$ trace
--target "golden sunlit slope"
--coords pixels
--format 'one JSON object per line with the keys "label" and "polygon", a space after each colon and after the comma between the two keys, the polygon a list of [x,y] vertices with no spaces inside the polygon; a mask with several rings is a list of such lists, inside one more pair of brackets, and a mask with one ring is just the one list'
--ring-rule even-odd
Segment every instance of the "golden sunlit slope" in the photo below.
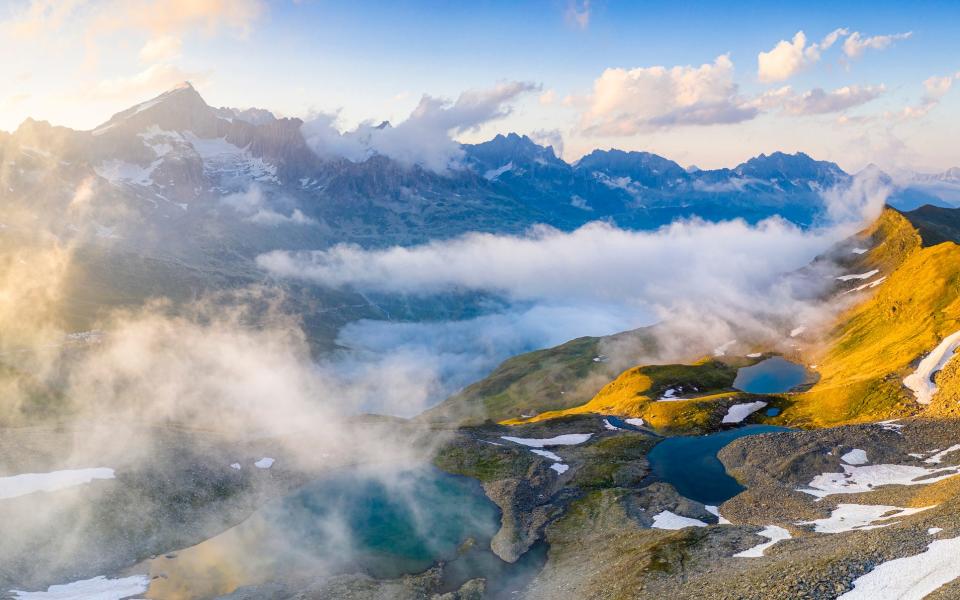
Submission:
{"label": "golden sunlit slope", "polygon": [[808,392],[794,396],[795,402],[780,418],[785,422],[807,426],[822,426],[880,419],[919,412],[921,408],[901,381],[915,366],[917,361],[936,346],[945,337],[960,329],[960,247],[951,241],[923,248],[917,229],[903,216],[888,209],[872,230],[872,239],[877,244],[864,257],[865,265],[880,269],[887,278],[867,299],[840,316],[821,351],[810,359],[817,364],[821,379]]}
{"label": "golden sunlit slope", "polygon": [[[643,419],[645,424],[663,431],[696,431],[706,428],[721,418],[729,404],[743,394],[732,389],[738,368],[756,362],[745,359],[725,358],[700,361],[694,364],[650,365],[634,367],[623,372],[616,379],[605,386],[587,403],[569,409],[546,412],[529,419],[509,419],[502,424],[517,424],[547,420],[570,415],[591,413]],[[691,398],[684,400],[657,401],[672,389],[677,397]]]}

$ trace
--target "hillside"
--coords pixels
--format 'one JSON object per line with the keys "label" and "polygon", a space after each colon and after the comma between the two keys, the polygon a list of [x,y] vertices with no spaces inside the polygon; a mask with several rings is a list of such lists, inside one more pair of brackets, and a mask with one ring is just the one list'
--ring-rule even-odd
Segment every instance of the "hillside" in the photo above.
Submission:
{"label": "hillside", "polygon": [[[924,409],[902,383],[923,356],[947,336],[960,329],[960,247],[952,241],[935,242],[954,231],[958,210],[928,207],[906,214],[888,208],[871,226],[816,259],[803,276],[816,276],[816,265],[827,262],[859,277],[838,281],[823,301],[847,305],[821,339],[805,341],[796,350],[806,364],[815,366],[816,381],[799,392],[754,396],[731,388],[738,368],[758,362],[770,354],[702,359],[681,364],[621,366],[624,357],[655,357],[657,327],[619,335],[636,339],[641,334],[649,338],[645,351],[617,355],[621,363],[603,362],[602,349],[618,338],[584,338],[553,348],[519,356],[506,361],[488,377],[472,385],[425,414],[432,420],[476,422],[490,420],[507,424],[531,423],[580,414],[614,415],[643,419],[645,424],[663,432],[709,431],[718,428],[722,417],[733,404],[760,401],[783,410],[778,416],[758,418],[762,422],[804,427],[819,427],[877,420],[920,413]],[[666,402],[659,401],[667,389],[684,390]]]}

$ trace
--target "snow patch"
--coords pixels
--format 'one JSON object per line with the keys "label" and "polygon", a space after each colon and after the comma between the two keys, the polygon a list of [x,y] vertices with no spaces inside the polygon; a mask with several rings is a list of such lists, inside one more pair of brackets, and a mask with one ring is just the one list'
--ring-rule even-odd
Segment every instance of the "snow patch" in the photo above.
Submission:
{"label": "snow patch", "polygon": [[915,371],[903,380],[904,385],[912,391],[920,404],[929,404],[938,389],[931,379],[935,374],[944,368],[953,357],[956,350],[960,345],[960,330],[948,336],[922,360]]}
{"label": "snow patch", "polygon": [[506,436],[501,436],[502,439],[515,443],[530,447],[541,448],[548,446],[571,445],[577,445],[587,441],[594,434],[590,433],[583,434],[579,433],[567,434],[560,435],[550,438],[522,438]]}
{"label": "snow patch", "polygon": [[558,455],[552,452],[547,450],[537,449],[532,449],[531,452],[557,462],[562,462],[563,459]]}
{"label": "snow patch", "polygon": [[496,169],[492,169],[487,171],[483,175],[485,179],[489,181],[493,181],[497,180],[500,176],[509,171],[513,170],[514,166],[512,162],[507,163]]}
{"label": "snow patch", "polygon": [[637,427],[641,427],[645,426],[645,421],[641,418],[629,418],[624,420],[624,422]]}
{"label": "snow patch", "polygon": [[799,326],[790,331],[790,337],[792,338],[797,337],[806,331],[806,326]]}
{"label": "snow patch", "polygon": [[565,472],[569,469],[569,465],[561,463],[555,463],[550,466],[551,469],[555,471],[559,474],[563,474]]}
{"label": "snow patch", "polygon": [[850,274],[836,277],[837,280],[846,282],[852,280],[863,280],[868,279],[873,276],[880,272],[878,269],[874,269],[865,273],[857,274]]}
{"label": "snow patch", "polygon": [[[930,509],[935,506],[916,508],[904,508],[892,506],[878,505],[838,504],[829,517],[811,521],[798,522],[797,525],[814,525],[814,531],[821,533],[837,533],[858,530],[866,530],[884,527],[895,524],[891,519],[903,517]],[[875,523],[879,521],[890,521],[879,524]]]}
{"label": "snow patch", "polygon": [[841,460],[851,465],[862,465],[868,463],[868,458],[866,452],[861,449],[853,449],[841,456]]}
{"label": "snow patch", "polygon": [[869,249],[859,248],[854,248],[850,251],[854,254],[861,255],[869,251],[867,250]]}
{"label": "snow patch", "polygon": [[751,353],[746,355],[746,357],[751,358],[758,358],[762,356],[762,353],[758,352],[756,353]]}
{"label": "snow patch", "polygon": [[960,537],[933,541],[924,552],[916,555],[895,559],[882,563],[871,571],[854,580],[854,589],[840,596],[837,600],[875,600],[881,598],[903,600],[919,600],[960,576],[960,562],[956,558],[960,550]]}
{"label": "snow patch", "polygon": [[942,462],[943,458],[947,455],[952,453],[960,449],[960,444],[956,444],[941,451],[935,451],[936,453],[926,459],[924,462],[930,464],[938,464]]}
{"label": "snow patch", "polygon": [[15,600],[119,600],[144,593],[149,588],[149,577],[141,575],[117,579],[108,579],[103,576],[71,583],[51,586],[45,591],[31,592],[12,590]]}
{"label": "snow patch", "polygon": [[617,431],[622,430],[622,429],[612,424],[608,419],[604,419],[603,422],[605,429],[613,431]]}
{"label": "snow patch", "polygon": [[706,527],[708,524],[700,520],[681,516],[667,510],[665,510],[654,516],[653,521],[652,528],[671,530],[677,530],[689,527]]}
{"label": "snow patch", "polygon": [[943,528],[937,527],[932,527],[927,530],[928,535],[935,535],[938,533],[943,531]]}
{"label": "snow patch", "polygon": [[30,473],[4,477],[0,477],[0,499],[6,499],[18,497],[41,491],[50,492],[86,484],[99,479],[115,479],[115,474],[113,468],[90,468],[63,470],[45,473]]}
{"label": "snow patch", "polygon": [[918,466],[889,464],[858,466],[843,464],[844,473],[825,473],[814,477],[807,488],[800,488],[799,491],[821,498],[834,494],[847,494],[867,492],[883,485],[921,485],[935,482],[955,476],[960,472],[960,466],[936,468],[927,468]]}
{"label": "snow patch", "polygon": [[275,462],[275,459],[268,457],[263,457],[254,463],[254,466],[261,469],[268,469],[272,467]]}
{"label": "snow patch", "polygon": [[731,522],[725,518],[720,514],[718,506],[709,505],[705,505],[704,507],[706,511],[718,517],[718,524],[722,525],[725,524],[731,524]]}
{"label": "snow patch", "polygon": [[243,468],[242,467],[240,463],[232,463],[229,467],[235,470],[240,470]]}
{"label": "snow patch", "polygon": [[783,540],[790,539],[792,535],[785,528],[774,525],[769,525],[756,534],[769,540],[769,541],[754,546],[738,553],[733,557],[753,558],[751,557],[762,557],[766,549]]}
{"label": "snow patch", "polygon": [[751,414],[767,406],[767,403],[763,401],[757,401],[749,403],[736,404],[728,408],[726,415],[722,418],[722,423],[740,423]]}

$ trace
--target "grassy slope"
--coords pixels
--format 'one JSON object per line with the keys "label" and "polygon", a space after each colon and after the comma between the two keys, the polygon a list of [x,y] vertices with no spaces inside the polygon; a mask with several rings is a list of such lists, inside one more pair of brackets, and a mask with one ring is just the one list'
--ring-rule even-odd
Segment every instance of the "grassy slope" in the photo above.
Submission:
{"label": "grassy slope", "polygon": [[824,349],[814,358],[822,379],[807,392],[794,397],[795,403],[782,414],[781,420],[797,425],[820,426],[874,420],[916,412],[918,407],[909,392],[901,383],[903,377],[910,372],[917,361],[944,337],[960,328],[960,247],[950,242],[922,248],[920,235],[908,220],[894,211],[886,211],[872,232],[876,246],[864,258],[866,265],[878,268],[889,277],[873,295],[841,316]]}
{"label": "grassy slope", "polygon": [[433,422],[452,422],[464,424],[478,424],[488,420],[499,421],[518,417],[522,414],[533,414],[577,406],[586,402],[618,373],[620,368],[613,363],[595,361],[604,342],[632,337],[641,348],[653,348],[653,337],[643,329],[605,338],[587,337],[576,339],[556,347],[519,355],[504,362],[487,377],[469,386],[423,414],[421,418]]}
{"label": "grassy slope", "polygon": [[[701,360],[693,365],[646,365],[629,369],[599,391],[589,402],[567,409],[542,413],[529,420],[508,419],[504,424],[515,424],[553,419],[564,416],[590,413],[616,415],[626,417],[640,417],[651,426],[663,431],[695,431],[705,429],[725,413],[724,409],[742,394],[731,389],[738,368],[752,362],[742,359]],[[666,389],[678,386],[690,390],[696,388],[696,398],[689,400],[657,402]]]}
{"label": "grassy slope", "polygon": [[[806,392],[781,396],[778,405],[787,407],[773,422],[809,427],[874,420],[918,412],[919,408],[901,382],[916,362],[945,336],[960,328],[960,247],[950,241],[941,241],[960,220],[960,213],[922,210],[905,215],[887,208],[877,222],[822,260],[835,260],[852,274],[878,269],[888,279],[843,315],[820,349],[805,357],[817,366],[822,379]],[[728,406],[749,396],[730,389],[738,366],[729,359],[704,361],[691,365],[650,365],[634,367],[620,373],[617,365],[594,361],[607,338],[579,338],[558,347],[517,356],[505,362],[487,378],[472,385],[424,415],[430,421],[478,423],[489,419],[507,424],[541,421],[569,415],[592,413],[644,418],[646,423],[666,432],[702,431],[716,425]],[[656,402],[665,389],[678,385],[699,388],[698,397],[687,401]],[[636,336],[652,348],[652,336],[642,331],[620,334]],[[849,251],[850,244],[871,249],[860,256]],[[840,286],[841,291],[862,284],[856,280]],[[536,415],[531,419],[522,418],[521,414]]]}

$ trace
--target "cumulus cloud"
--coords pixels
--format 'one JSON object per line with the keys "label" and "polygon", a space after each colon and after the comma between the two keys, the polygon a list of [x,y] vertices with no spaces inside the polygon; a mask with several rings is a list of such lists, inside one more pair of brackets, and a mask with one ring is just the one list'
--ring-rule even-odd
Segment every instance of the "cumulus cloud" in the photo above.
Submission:
{"label": "cumulus cloud", "polygon": [[740,122],[754,118],[758,113],[757,109],[747,105],[738,94],[738,88],[733,80],[734,66],[728,55],[720,55],[714,62],[698,66],[677,66],[670,68],[659,66],[631,69],[607,68],[594,83],[592,92],[586,99],[588,107],[581,117],[581,127],[587,134],[604,135],[629,135],[660,128],[684,125],[704,125]]}
{"label": "cumulus cloud", "polygon": [[798,31],[791,41],[781,40],[772,50],[758,53],[758,78],[764,82],[776,82],[786,80],[803,69],[819,60],[822,52],[833,46],[840,37],[848,33],[846,29],[839,28],[826,35],[821,42],[807,45],[806,34],[802,31]]}
{"label": "cumulus cloud", "polygon": [[530,82],[502,82],[491,88],[466,90],[454,101],[425,95],[408,118],[395,126],[385,123],[374,125],[369,123],[361,125],[355,130],[341,134],[335,127],[336,116],[327,114],[317,115],[304,124],[304,135],[311,148],[320,156],[340,155],[352,160],[361,160],[373,154],[381,154],[408,166],[417,165],[440,173],[459,165],[464,153],[453,137],[474,130],[487,123],[507,116],[512,112],[511,102],[523,94],[538,90],[539,86]]}
{"label": "cumulus cloud", "polygon": [[780,109],[789,114],[801,116],[810,115],[826,114],[840,112],[862,105],[875,99],[885,92],[885,86],[862,86],[852,85],[828,91],[821,88],[815,88],[802,93],[798,93],[788,86],[765,92],[754,101],[755,105],[764,109]]}
{"label": "cumulus cloud", "polygon": [[893,34],[864,37],[860,32],[855,31],[848,36],[844,42],[843,47],[844,54],[849,58],[854,59],[859,58],[867,50],[882,50],[890,46],[896,41],[908,39],[912,36],[912,32],[899,33]]}

